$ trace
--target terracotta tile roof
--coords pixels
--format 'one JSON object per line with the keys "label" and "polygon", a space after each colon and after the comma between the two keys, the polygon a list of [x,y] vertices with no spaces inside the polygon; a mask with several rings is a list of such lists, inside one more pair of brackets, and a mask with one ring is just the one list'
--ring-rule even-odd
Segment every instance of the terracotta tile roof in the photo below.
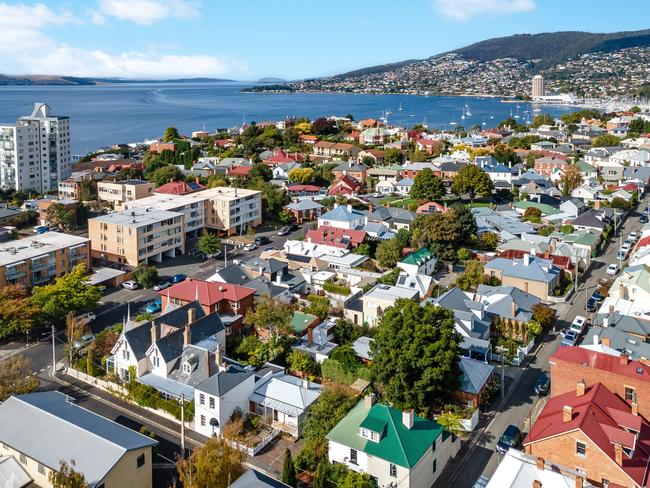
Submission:
{"label": "terracotta tile roof", "polygon": [[560,347],[549,359],[550,362],[560,360],[585,366],[599,370],[607,371],[611,373],[635,379],[637,381],[650,382],[650,365],[636,361],[631,361],[623,362],[620,357],[589,350],[579,347]]}
{"label": "terracotta tile roof", "polygon": [[230,176],[238,176],[247,177],[250,172],[252,168],[252,166],[234,166],[229,169],[228,174]]}
{"label": "terracotta tile roof", "polygon": [[[525,440],[524,445],[532,444],[551,437],[555,437],[579,430],[593,442],[611,459],[612,463],[616,463],[615,444],[620,443],[624,447],[622,470],[640,486],[646,486],[648,464],[650,460],[650,425],[642,417],[632,414],[630,406],[600,383],[587,387],[583,395],[579,396],[573,391],[558,395],[550,399],[540,414]],[[572,419],[564,422],[564,410],[567,406],[572,408]],[[559,348],[561,349],[578,349],[582,348]],[[638,432],[637,436],[629,430]],[[617,361],[618,357],[610,356]]]}
{"label": "terracotta tile roof", "polygon": [[303,184],[299,184],[297,185],[293,185],[287,188],[288,193],[289,192],[312,192],[319,193],[322,188],[318,186],[314,185]]}
{"label": "terracotta tile roof", "polygon": [[[565,270],[572,270],[576,267],[571,261],[570,256],[562,256],[554,255],[546,252],[544,253],[538,253],[537,256],[543,259],[551,260],[554,265]],[[506,250],[499,253],[499,257],[510,259],[522,259],[526,254],[530,254],[530,252],[516,249],[509,249],[511,250]]]}
{"label": "terracotta tile roof", "polygon": [[233,302],[237,302],[255,293],[254,289],[227,283],[215,282],[209,282],[201,280],[191,279],[186,280],[158,293],[162,296],[166,296],[187,302],[195,301],[197,297],[200,304],[206,306],[211,306],[216,304],[223,300],[227,300]]}
{"label": "terracotta tile roof", "polygon": [[309,242],[317,244],[322,244],[347,249],[351,247],[355,247],[362,243],[366,236],[366,232],[362,230],[351,230],[338,228],[327,226],[322,226],[317,229],[312,229],[308,230],[305,239]]}
{"label": "terracotta tile roof", "polygon": [[159,187],[154,190],[154,193],[162,194],[181,195],[188,194],[197,191],[205,189],[205,186],[197,182],[188,183],[183,181],[173,181]]}

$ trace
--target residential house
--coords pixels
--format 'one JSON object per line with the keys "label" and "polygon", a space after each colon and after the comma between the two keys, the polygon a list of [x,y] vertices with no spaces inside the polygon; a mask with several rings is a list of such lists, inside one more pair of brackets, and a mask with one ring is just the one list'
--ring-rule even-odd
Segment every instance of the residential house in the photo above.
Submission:
{"label": "residential house", "polygon": [[380,223],[385,225],[392,230],[398,230],[403,228],[408,230],[416,217],[415,213],[407,209],[396,207],[391,207],[377,206],[368,216],[368,223]]}
{"label": "residential house", "polygon": [[446,205],[442,205],[436,202],[428,202],[419,206],[416,210],[416,215],[435,213],[436,212],[445,213],[448,209]]}
{"label": "residential house", "polygon": [[438,171],[439,173],[439,168],[431,162],[413,162],[409,163],[405,163],[402,167],[402,171],[401,174],[402,178],[409,178],[414,180],[417,175],[424,169],[430,169],[435,172]]}
{"label": "residential house", "polygon": [[560,209],[566,217],[575,219],[582,213],[587,210],[587,206],[585,204],[581,199],[577,198],[571,198],[564,201],[560,204]]}
{"label": "residential house", "polygon": [[602,233],[606,226],[607,222],[604,217],[603,213],[596,209],[590,208],[571,221],[571,225],[577,230],[581,231],[588,230]]}
{"label": "residential house", "polygon": [[408,196],[412,187],[414,183],[414,179],[406,177],[399,180],[395,185],[395,191],[400,195],[404,196]]}
{"label": "residential house", "polygon": [[425,299],[432,296],[434,287],[437,283],[432,276],[423,274],[412,274],[402,271],[398,276],[395,285],[396,287],[417,291],[421,299]]}
{"label": "residential house", "polygon": [[490,317],[514,321],[520,323],[526,323],[533,318],[533,311],[535,306],[541,303],[539,298],[513,286],[499,286],[479,285],[476,292],[477,298],[485,307],[486,312]]}
{"label": "residential house", "polygon": [[197,177],[195,182],[177,181],[172,181],[168,183],[162,185],[154,190],[154,194],[179,195],[184,195],[206,189],[205,185],[200,184]]}
{"label": "residential house", "polygon": [[550,177],[554,170],[559,170],[564,172],[571,163],[565,158],[555,157],[543,157],[535,160],[534,170],[543,176]]}
{"label": "residential house", "polygon": [[362,230],[347,229],[328,226],[321,226],[316,229],[308,229],[305,239],[308,243],[338,247],[345,249],[352,250],[362,243],[366,237],[366,232]]}
{"label": "residential house", "polygon": [[573,389],[551,397],[537,418],[524,442],[524,447],[527,454],[540,457],[550,462],[575,466],[577,471],[589,482],[598,486],[612,486],[641,487],[647,486],[649,473],[647,467],[650,463],[650,425],[639,413],[635,405],[629,405],[600,382],[588,383],[579,379]]}
{"label": "residential house", "polygon": [[375,185],[374,190],[378,193],[382,195],[393,195],[396,191],[396,185],[393,181],[389,180],[381,180]]}
{"label": "residential house", "polygon": [[576,163],[578,166],[583,177],[583,180],[589,180],[597,177],[598,173],[596,168],[592,165],[584,161],[577,161]]}
{"label": "residential house", "polygon": [[[158,441],[96,414],[75,404],[67,395],[57,391],[43,391],[24,395],[11,396],[0,405],[0,460],[9,457],[19,461],[19,466],[33,482],[30,486],[52,488],[53,484],[49,478],[51,473],[59,471],[61,461],[66,461],[74,471],[83,475],[87,484],[95,488],[128,486],[135,488],[153,488],[152,464],[154,460],[152,448],[158,445]],[[14,486],[11,479],[3,479],[3,486]]]}
{"label": "residential house", "polygon": [[332,158],[342,159],[344,157],[354,160],[357,160],[360,149],[359,147],[348,143],[339,143],[324,141],[319,141],[313,145],[314,154],[318,156],[326,156]]}
{"label": "residential house", "polygon": [[295,343],[292,346],[292,350],[303,352],[308,355],[320,365],[324,360],[329,358],[331,354],[338,345],[333,342],[336,325],[339,319],[335,317],[331,317],[313,327],[306,329],[306,333]]}
{"label": "residential house", "polygon": [[353,196],[357,194],[361,189],[363,185],[361,182],[351,177],[351,176],[346,175],[342,177],[337,179],[332,182],[328,188],[327,193],[330,196],[344,195],[349,196]]}
{"label": "residential house", "polygon": [[380,166],[384,164],[385,152],[380,150],[374,149],[369,149],[367,150],[363,150],[359,152],[358,157],[359,161],[363,162],[364,158],[371,158],[373,161],[373,166]]}
{"label": "residential house", "polygon": [[263,417],[271,426],[296,438],[301,437],[304,422],[309,408],[319,397],[322,389],[321,385],[280,372],[274,372],[266,375],[256,382],[254,391],[249,400],[249,412]]}
{"label": "residential house", "polygon": [[148,149],[151,152],[161,153],[164,151],[172,151],[172,152],[176,151],[177,144],[172,142],[155,142],[150,145]]}
{"label": "residential house", "polygon": [[345,229],[361,229],[367,222],[368,217],[366,212],[353,209],[351,205],[344,206],[335,204],[334,208],[330,211],[322,215],[318,219],[318,227],[324,226],[331,227],[335,227]]}
{"label": "residential house", "polygon": [[579,187],[574,189],[571,194],[572,198],[577,198],[587,202],[598,200],[601,190],[600,188],[584,184]]}
{"label": "residential house", "polygon": [[367,170],[367,175],[378,181],[387,181],[395,183],[400,179],[401,169],[402,171],[402,166],[398,164],[394,164],[389,166],[375,166]]}
{"label": "residential house", "polygon": [[402,412],[390,406],[374,402],[372,397],[368,396],[362,400],[327,434],[328,444],[328,458],[331,463],[340,463],[352,470],[370,475],[377,486],[383,488],[399,485],[406,488],[430,488],[436,481],[448,462],[457,454],[460,444],[456,437],[448,434],[439,423],[417,416],[412,410]]}
{"label": "residential house", "polygon": [[363,318],[361,323],[366,323],[372,327],[376,326],[387,308],[392,307],[397,299],[411,299],[419,302],[419,295],[417,290],[408,289],[382,284],[377,284],[370,290],[361,297]]}
{"label": "residential house", "polygon": [[411,253],[407,256],[397,263],[397,267],[403,270],[408,274],[413,275],[421,274],[431,276],[435,270],[437,259],[427,248],[422,248],[419,250]]}
{"label": "residential house", "polygon": [[289,486],[261,472],[251,468],[248,468],[243,474],[232,483],[230,484],[228,488],[290,488]]}
{"label": "residential house", "polygon": [[526,254],[520,259],[514,259],[496,258],[485,265],[484,270],[486,276],[499,279],[503,285],[516,287],[539,298],[543,301],[548,301],[555,289],[560,284],[561,273],[560,269],[555,266],[551,260],[542,259],[533,255]]}
{"label": "residential house", "polygon": [[388,134],[387,130],[383,127],[379,126],[380,127],[371,127],[364,130],[359,134],[359,143],[365,145],[380,145],[384,143],[388,138]]}
{"label": "residential house", "polygon": [[286,188],[288,193],[291,197],[310,196],[317,196],[327,191],[323,188],[315,185],[305,185],[297,184],[295,185],[291,185]]}
{"label": "residential house", "polygon": [[275,166],[272,171],[274,179],[283,180],[289,180],[289,173],[294,169],[302,167],[301,164],[294,161],[290,161],[292,162],[281,163]]}
{"label": "residential house", "polygon": [[650,303],[650,267],[643,265],[638,265],[625,268],[621,274],[616,279],[610,288],[609,295],[612,299],[627,299],[631,301],[637,301]]}
{"label": "residential house", "polygon": [[284,207],[287,211],[291,213],[297,224],[300,224],[307,221],[317,220],[325,207],[310,198],[301,198],[292,202]]}
{"label": "residential house", "polygon": [[349,176],[353,178],[359,182],[365,182],[367,174],[368,169],[366,165],[359,163],[354,163],[351,161],[349,162],[344,162],[340,164],[332,170],[332,172],[335,178],[339,179],[345,176]]}
{"label": "residential house", "polygon": [[[647,320],[643,320],[627,316],[620,316],[619,321],[611,326],[603,327],[594,326],[590,327],[583,340],[580,347],[592,351],[599,352],[618,357],[626,353],[631,360],[647,362],[650,360],[650,343],[646,342],[635,335],[626,332],[624,329],[632,329],[640,325],[644,327],[644,332],[650,332],[648,325],[650,325]],[[620,323],[621,328],[617,327]]]}
{"label": "residential house", "polygon": [[481,407],[483,395],[494,372],[495,367],[482,361],[478,361],[470,358],[462,357],[459,363],[461,371],[460,385],[458,389],[454,394],[455,398],[460,402],[477,408]]}
{"label": "residential house", "polygon": [[622,163],[610,161],[606,161],[598,164],[599,174],[602,178],[605,185],[618,185],[622,181],[625,167]]}

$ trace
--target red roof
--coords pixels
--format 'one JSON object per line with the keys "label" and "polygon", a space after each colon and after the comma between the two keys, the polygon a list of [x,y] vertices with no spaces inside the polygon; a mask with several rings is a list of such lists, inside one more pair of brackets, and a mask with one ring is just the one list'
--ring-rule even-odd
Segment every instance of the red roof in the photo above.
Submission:
{"label": "red roof", "polygon": [[318,186],[314,185],[311,185],[299,184],[297,185],[293,185],[287,188],[288,193],[289,192],[311,192],[318,193],[320,192],[322,188]]}
{"label": "red roof", "polygon": [[168,296],[186,302],[194,301],[198,298],[200,304],[206,306],[212,306],[223,300],[233,302],[237,302],[255,293],[254,289],[226,283],[214,282],[210,282],[193,279],[188,279],[171,287],[166,290],[158,292],[161,295]]}
{"label": "red roof", "polygon": [[188,194],[197,191],[205,189],[205,186],[197,182],[191,183],[187,183],[183,181],[173,181],[159,187],[154,190],[154,193],[162,194],[181,195]]}
{"label": "red roof", "polygon": [[316,244],[322,244],[347,249],[356,247],[363,242],[366,236],[366,232],[362,230],[352,230],[337,228],[329,226],[322,226],[317,229],[309,229],[304,240]]}
{"label": "red roof", "polygon": [[637,250],[650,245],[650,235],[647,236],[642,238],[637,244]]}
{"label": "red roof", "polygon": [[[572,270],[576,267],[571,261],[570,256],[561,256],[555,255],[545,252],[546,253],[537,254],[537,257],[544,259],[551,260],[554,265],[565,270]],[[531,253],[528,251],[513,249],[509,250],[506,250],[499,253],[499,257],[510,259],[522,259],[527,254]]]}
{"label": "red roof", "polygon": [[334,188],[334,187],[343,185],[354,191],[358,190],[361,186],[361,183],[354,178],[346,174],[334,180],[330,186],[330,188]]}
{"label": "red roof", "polygon": [[637,185],[633,183],[629,183],[623,186],[619,186],[618,189],[623,190],[630,192],[633,192],[638,190],[638,185]]}
{"label": "red roof", "polygon": [[603,370],[615,374],[635,379],[637,381],[645,381],[650,382],[650,365],[636,361],[632,361],[622,362],[620,357],[589,350],[579,347],[562,347],[557,349],[555,353],[548,360],[552,362],[557,359],[589,367],[593,369]]}
{"label": "red roof", "polygon": [[251,170],[252,170],[252,166],[233,166],[229,169],[228,174],[230,176],[236,176],[247,177]]}
{"label": "red roof", "polygon": [[444,213],[448,210],[446,207],[436,202],[428,202],[419,206],[416,210],[416,214],[425,214],[437,212]]}
{"label": "red roof", "polygon": [[[574,390],[551,398],[543,409],[529,433],[524,443],[526,445],[574,431],[579,430],[598,446],[612,461],[616,464],[615,443],[621,443],[624,449],[622,470],[640,486],[646,486],[647,474],[646,470],[650,457],[650,425],[642,417],[632,414],[630,406],[600,383],[588,387],[583,395],[578,396]],[[572,417],[570,421],[564,421],[564,406],[572,407]],[[632,452],[631,457],[625,453],[629,448]],[[628,430],[638,432],[637,436]]]}

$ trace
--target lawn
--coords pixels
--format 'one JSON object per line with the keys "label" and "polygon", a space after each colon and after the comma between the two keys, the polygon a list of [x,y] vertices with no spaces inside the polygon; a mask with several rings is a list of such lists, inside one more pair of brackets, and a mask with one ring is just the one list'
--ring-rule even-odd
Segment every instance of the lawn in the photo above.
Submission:
{"label": "lawn", "polygon": [[419,205],[419,202],[417,200],[410,198],[402,198],[388,197],[379,201],[381,205],[386,205],[390,204],[391,207],[408,208],[412,205]]}

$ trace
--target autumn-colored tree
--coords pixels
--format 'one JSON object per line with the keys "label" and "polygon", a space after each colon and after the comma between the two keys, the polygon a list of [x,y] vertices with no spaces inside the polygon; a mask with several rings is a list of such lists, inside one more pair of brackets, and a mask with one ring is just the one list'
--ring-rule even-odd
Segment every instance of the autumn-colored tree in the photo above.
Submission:
{"label": "autumn-colored tree", "polygon": [[246,325],[250,325],[256,329],[268,329],[273,335],[286,334],[290,332],[290,323],[293,311],[292,307],[288,305],[274,301],[265,295],[257,304],[254,310],[249,310],[246,314],[244,321]]}
{"label": "autumn-colored tree", "polygon": [[69,464],[65,461],[60,461],[59,471],[52,471],[48,474],[48,478],[53,487],[54,488],[86,488],[89,486],[85,479],[84,475],[75,471],[72,466],[74,466],[74,460]]}
{"label": "autumn-colored tree", "polygon": [[313,180],[315,172],[313,168],[295,168],[290,170],[287,176],[290,181],[299,183],[304,184],[311,182]]}
{"label": "autumn-colored tree", "polygon": [[186,459],[182,459],[177,462],[177,470],[180,482],[189,487],[196,488],[226,488],[240,476],[245,470],[242,463],[243,455],[239,450],[231,446],[230,442],[224,438],[210,437],[203,447],[197,449]]}
{"label": "autumn-colored tree", "polygon": [[10,286],[0,287],[0,338],[11,334],[29,331],[39,311],[37,307],[32,303],[27,293],[26,289],[18,285],[8,285]]}
{"label": "autumn-colored tree", "polygon": [[576,164],[571,164],[566,166],[562,180],[562,187],[564,195],[570,195],[572,191],[582,185],[583,181],[583,176],[578,165]]}
{"label": "autumn-colored tree", "polygon": [[21,355],[13,356],[0,363],[0,402],[4,401],[11,396],[21,394],[30,393],[39,389],[39,381],[37,377],[33,375],[31,360]]}

